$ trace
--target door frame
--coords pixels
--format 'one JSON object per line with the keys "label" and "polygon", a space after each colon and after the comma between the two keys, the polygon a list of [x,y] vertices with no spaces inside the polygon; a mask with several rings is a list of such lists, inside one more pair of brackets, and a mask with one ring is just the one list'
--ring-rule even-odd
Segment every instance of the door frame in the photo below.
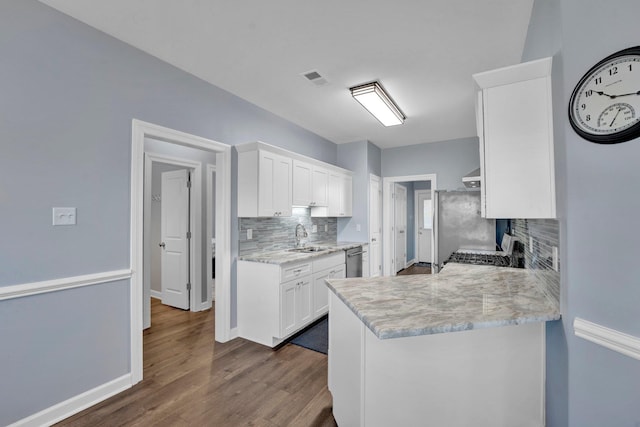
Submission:
{"label": "door frame", "polygon": [[398,248],[398,242],[399,234],[397,229],[398,219],[397,213],[398,209],[398,199],[397,195],[400,187],[405,194],[404,205],[404,223],[405,228],[404,233],[404,248],[405,252],[401,268],[399,268],[397,264],[394,266],[395,274],[399,271],[405,269],[408,261],[406,252],[408,240],[407,232],[408,224],[407,220],[408,212],[407,208],[408,206],[408,199],[409,195],[407,187],[398,182],[396,182],[393,187],[394,195],[393,200],[394,204],[393,209],[393,236],[394,256],[393,260],[397,262]]}
{"label": "door frame", "polygon": [[[369,247],[368,251],[369,259],[369,277],[378,277],[372,273],[375,265],[382,266],[383,250],[382,252],[383,244],[383,235],[382,228],[383,224],[382,193],[382,178],[374,174],[369,174],[369,179],[368,183],[369,187],[368,195],[369,215]],[[380,230],[378,230],[378,237],[379,241],[377,242],[379,247],[378,255],[378,259],[374,259],[372,255],[373,254],[372,247],[372,237],[374,233],[371,216],[374,209],[378,211],[379,223]],[[378,198],[378,206],[373,206],[371,192],[371,183],[377,180],[380,194]],[[380,276],[383,275],[382,269],[378,272]]]}
{"label": "door frame", "polygon": [[232,338],[230,325],[231,261],[231,240],[229,223],[231,225],[231,146],[215,141],[157,125],[133,119],[132,123],[131,152],[131,181],[130,246],[130,267],[132,272],[130,286],[130,360],[132,385],[141,381],[143,376],[143,292],[144,288],[143,277],[143,250],[144,202],[143,198],[144,182],[144,141],[147,137],[175,144],[208,151],[216,153],[216,239],[220,259],[216,263],[216,277],[219,283],[216,287],[215,322],[215,340],[225,342]]}
{"label": "door frame", "polygon": [[383,249],[383,276],[394,276],[391,260],[395,258],[395,245],[393,242],[393,233],[392,229],[393,221],[393,211],[394,205],[392,197],[393,189],[393,185],[398,182],[425,181],[431,181],[432,198],[434,192],[437,188],[437,174],[421,174],[419,175],[396,176],[388,177],[383,177]]}
{"label": "door frame", "polygon": [[[196,298],[196,289],[202,289],[201,277],[202,249],[201,237],[202,233],[201,220],[202,193],[201,188],[202,163],[195,161],[149,151],[144,153],[145,163],[144,173],[145,177],[144,188],[150,190],[152,186],[152,176],[154,163],[168,164],[185,168],[192,171],[190,206],[190,230],[193,236],[189,243],[190,257],[189,266],[192,288],[189,298],[189,311],[199,311],[203,310],[200,300]],[[144,233],[148,238],[143,242],[144,248],[143,252],[144,262],[143,274],[144,288],[144,327],[150,326],[150,314],[147,310],[147,303],[150,308],[151,282],[150,266],[151,262],[151,244],[150,240],[152,195],[150,191],[143,192],[144,202]]]}
{"label": "door frame", "polygon": [[[207,237],[209,238],[206,252],[207,260],[211,260],[213,257],[213,253],[211,245],[211,241],[214,229],[213,224],[215,212],[214,209],[213,202],[217,197],[217,190],[216,193],[216,198],[209,197],[217,186],[214,182],[213,178],[213,174],[216,174],[216,183],[217,181],[217,169],[216,165],[206,164],[206,171],[207,176],[206,183],[207,204],[206,213],[206,217]],[[207,262],[207,285],[207,301],[202,303],[202,311],[212,307],[215,297],[212,293],[213,283],[213,274],[212,263]]]}
{"label": "door frame", "polygon": [[[420,262],[419,251],[419,223],[420,221],[419,216],[419,212],[418,199],[419,193],[430,193],[431,197],[433,197],[433,189],[429,190],[425,189],[420,189],[418,190],[414,190],[414,200],[415,214],[414,216],[415,220],[415,224],[414,228],[415,232],[415,237],[414,241],[415,245],[414,251],[416,255],[416,262]],[[430,262],[432,266],[434,262],[434,253],[433,249],[434,242],[432,237],[430,240],[431,251]],[[433,238],[433,227],[432,225],[432,231],[431,233]],[[433,214],[433,208],[432,211]]]}

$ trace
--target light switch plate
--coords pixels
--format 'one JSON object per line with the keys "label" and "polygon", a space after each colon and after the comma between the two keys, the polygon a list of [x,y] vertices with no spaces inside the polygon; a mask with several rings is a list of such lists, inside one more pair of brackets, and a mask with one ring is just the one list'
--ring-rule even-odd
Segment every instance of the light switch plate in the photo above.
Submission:
{"label": "light switch plate", "polygon": [[76,225],[76,207],[53,207],[53,226],[64,225]]}
{"label": "light switch plate", "polygon": [[325,224],[324,227],[324,231],[327,232],[328,230],[328,224]]}
{"label": "light switch plate", "polygon": [[356,227],[356,231],[359,232],[361,231],[361,224],[357,224]]}
{"label": "light switch plate", "polygon": [[253,238],[252,235],[252,229],[247,229],[247,240],[251,240]]}
{"label": "light switch plate", "polygon": [[553,268],[556,272],[559,271],[558,254],[558,247],[553,246],[552,249],[552,266]]}
{"label": "light switch plate", "polygon": [[312,227],[312,233],[317,233],[317,224],[313,224]]}

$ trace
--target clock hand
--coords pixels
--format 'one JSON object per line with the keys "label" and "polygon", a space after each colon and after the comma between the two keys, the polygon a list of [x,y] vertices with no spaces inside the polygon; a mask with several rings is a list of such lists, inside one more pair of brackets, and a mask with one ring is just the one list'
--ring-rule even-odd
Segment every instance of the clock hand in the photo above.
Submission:
{"label": "clock hand", "polygon": [[616,114],[611,122],[609,126],[612,127],[615,121],[621,110],[621,108],[618,108],[618,110]]}
{"label": "clock hand", "polygon": [[640,95],[640,91],[636,92],[629,93],[617,95],[613,95],[605,93],[601,91],[594,91],[595,93],[609,97],[612,99],[614,99],[618,97],[633,95]]}
{"label": "clock hand", "polygon": [[634,95],[640,95],[640,91],[636,92],[628,93],[625,94],[615,95],[610,95],[612,98],[625,96]]}

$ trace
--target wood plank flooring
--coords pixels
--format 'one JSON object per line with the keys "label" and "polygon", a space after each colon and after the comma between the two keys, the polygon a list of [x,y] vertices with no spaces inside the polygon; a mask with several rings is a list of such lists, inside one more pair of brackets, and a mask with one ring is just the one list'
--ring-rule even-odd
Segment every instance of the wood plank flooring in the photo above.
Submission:
{"label": "wood plank flooring", "polygon": [[321,427],[336,426],[332,413],[332,400],[327,388],[327,355],[289,344],[276,351],[239,338],[223,344],[213,341],[214,321],[213,311],[194,313],[163,306],[158,300],[152,299],[152,327],[144,332],[144,380],[134,387],[57,424],[63,426],[260,426],[270,427],[289,426]]}
{"label": "wood plank flooring", "polygon": [[431,268],[427,266],[421,266],[414,264],[409,267],[398,272],[397,275],[404,275],[425,274],[431,274]]}

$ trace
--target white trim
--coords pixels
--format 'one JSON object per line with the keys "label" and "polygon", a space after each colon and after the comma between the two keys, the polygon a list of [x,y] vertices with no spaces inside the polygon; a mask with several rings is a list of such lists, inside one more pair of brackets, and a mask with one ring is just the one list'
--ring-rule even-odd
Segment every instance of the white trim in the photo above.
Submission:
{"label": "white trim", "polygon": [[[404,176],[384,177],[382,186],[383,194],[383,274],[385,276],[393,276],[392,269],[390,260],[395,258],[392,228],[393,218],[393,205],[392,200],[393,184],[399,182],[426,181],[431,181],[432,201],[433,199],[433,193],[437,188],[437,178],[436,174],[425,174],[421,175],[412,175]],[[432,235],[432,242],[434,241]],[[434,255],[432,250],[432,257]]]}
{"label": "white trim", "polygon": [[15,298],[23,297],[75,288],[116,281],[130,279],[132,275],[132,271],[128,269],[118,270],[77,276],[16,285],[0,287],[0,301]]}
{"label": "white trim", "polygon": [[122,376],[50,407],[16,422],[8,427],[32,427],[47,425],[52,425],[79,412],[127,389],[132,387],[131,375],[127,374]]}
{"label": "white trim", "polygon": [[617,331],[588,321],[577,317],[573,321],[574,332],[576,336],[587,340],[637,360],[640,360],[640,338]]}
{"label": "white trim", "polygon": [[217,170],[216,165],[206,164],[206,192],[207,196],[206,201],[206,227],[207,249],[206,253],[207,259],[207,267],[206,271],[207,277],[207,297],[205,303],[208,304],[208,308],[211,308],[214,297],[211,291],[214,285],[212,266],[210,261],[213,256],[211,245],[211,241],[213,236],[214,226],[214,216],[213,199],[211,195],[214,191],[214,182],[213,175]]}
{"label": "white trim", "polygon": [[[432,198],[433,194],[431,189],[421,189],[415,190],[414,188],[414,231],[415,235],[414,240],[414,250],[415,258],[416,262],[420,262],[419,251],[418,252],[419,246],[419,206],[418,199],[421,194],[429,193]],[[433,254],[433,241],[433,237],[430,241],[431,250],[431,254]],[[429,262],[432,263],[433,261],[433,255],[432,255]]]}
{"label": "white trim", "polygon": [[222,143],[160,126],[133,119],[132,123],[131,162],[131,191],[130,262],[132,271],[130,293],[130,352],[131,379],[133,384],[142,380],[143,370],[142,332],[143,328],[143,285],[142,281],[143,263],[143,227],[144,151],[144,138],[148,137],[193,148],[216,152],[217,179],[216,184],[216,208],[221,215],[216,215],[216,228],[217,252],[220,253],[216,279],[215,340],[222,342],[228,341],[230,336],[231,248],[230,235],[231,213],[231,146]]}
{"label": "white trim", "polygon": [[150,297],[152,298],[161,300],[162,298],[162,292],[160,291],[155,290],[151,289],[150,292]]}

